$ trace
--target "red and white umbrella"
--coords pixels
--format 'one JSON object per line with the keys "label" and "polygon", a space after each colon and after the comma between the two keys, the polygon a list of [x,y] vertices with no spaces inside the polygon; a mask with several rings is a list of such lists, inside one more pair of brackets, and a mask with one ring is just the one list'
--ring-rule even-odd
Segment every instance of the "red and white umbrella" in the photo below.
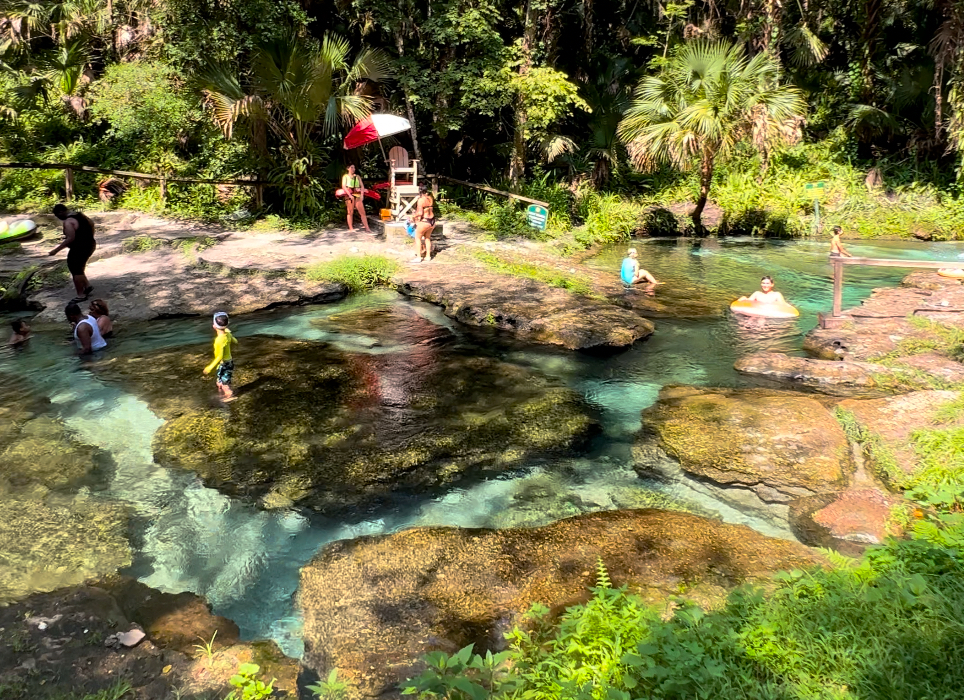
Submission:
{"label": "red and white umbrella", "polygon": [[358,122],[349,132],[346,136],[343,143],[345,149],[353,149],[383,138],[412,129],[409,120],[392,114],[376,113]]}

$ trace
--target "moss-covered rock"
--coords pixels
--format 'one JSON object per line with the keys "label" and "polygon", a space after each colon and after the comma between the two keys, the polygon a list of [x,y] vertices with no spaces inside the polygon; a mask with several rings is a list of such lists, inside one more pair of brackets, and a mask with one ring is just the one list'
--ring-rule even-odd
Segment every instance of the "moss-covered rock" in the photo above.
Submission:
{"label": "moss-covered rock", "polygon": [[728,589],[743,582],[766,580],[773,571],[816,564],[821,560],[800,544],[768,538],[745,527],[728,525],[687,514],[638,509],[582,515],[541,528],[496,530],[444,528],[413,528],[396,534],[331,543],[303,570],[298,599],[304,614],[305,666],[324,676],[332,667],[351,680],[361,697],[379,697],[419,671],[419,656],[435,648],[451,652],[471,642],[477,652],[504,646],[503,632],[508,631],[535,602],[547,605],[556,612],[587,599],[589,586],[595,585],[597,557],[602,559],[615,585],[626,585],[653,603],[682,592],[705,605],[720,601]]}
{"label": "moss-covered rock", "polygon": [[127,512],[121,505],[95,498],[42,495],[42,486],[29,495],[6,496],[4,500],[5,513],[0,524],[0,603],[11,601],[36,591],[50,591],[62,586],[77,584],[89,578],[110,573],[131,564],[131,553],[127,540]]}
{"label": "moss-covered rock", "polygon": [[678,460],[685,472],[721,485],[752,488],[763,501],[784,503],[798,497],[838,491],[846,484],[846,473],[852,469],[848,443],[842,429],[828,409],[816,398],[791,392],[673,387],[662,390],[657,404],[643,412],[644,435],[655,434],[660,447]]}
{"label": "moss-covered rock", "polygon": [[564,454],[581,443],[596,426],[578,395],[521,367],[489,358],[438,352],[430,342],[399,353],[349,354],[324,343],[255,337],[243,338],[236,353],[235,388],[239,398],[226,406],[215,405],[213,381],[204,382],[199,374],[210,352],[208,345],[116,358],[104,367],[106,379],[115,378],[142,395],[167,422],[155,436],[155,458],[161,464],[193,469],[209,484],[232,494],[260,498],[263,506],[284,506],[296,502],[329,512],[373,504],[400,490],[450,483],[468,474],[513,468],[534,455]]}

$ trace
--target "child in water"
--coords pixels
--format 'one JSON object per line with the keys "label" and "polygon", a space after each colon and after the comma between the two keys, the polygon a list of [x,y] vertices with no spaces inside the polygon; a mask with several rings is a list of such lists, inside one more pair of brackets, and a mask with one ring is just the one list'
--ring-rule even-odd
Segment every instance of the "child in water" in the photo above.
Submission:
{"label": "child in water", "polygon": [[13,332],[8,343],[11,346],[20,344],[29,339],[31,331],[29,325],[21,319],[11,322],[11,327]]}
{"label": "child in water", "polygon": [[840,238],[843,229],[839,226],[834,226],[832,232],[830,257],[853,257],[852,254],[847,251]]}
{"label": "child in water", "polygon": [[223,402],[229,402],[235,399],[231,385],[234,366],[230,345],[239,343],[228,328],[229,318],[225,312],[216,312],[213,317],[213,327],[216,332],[216,337],[214,341],[214,360],[202,371],[206,376],[217,366],[216,380],[219,393]]}
{"label": "child in water", "polygon": [[738,300],[742,302],[749,301],[770,305],[787,303],[782,294],[774,290],[774,284],[773,279],[769,276],[764,276],[761,280],[761,290],[753,292],[749,297],[743,296]]}
{"label": "child in water", "polygon": [[638,254],[636,248],[629,248],[627,255],[622,262],[620,277],[625,284],[630,285],[643,281],[653,284],[658,284],[657,280],[645,269],[640,268],[637,258]]}

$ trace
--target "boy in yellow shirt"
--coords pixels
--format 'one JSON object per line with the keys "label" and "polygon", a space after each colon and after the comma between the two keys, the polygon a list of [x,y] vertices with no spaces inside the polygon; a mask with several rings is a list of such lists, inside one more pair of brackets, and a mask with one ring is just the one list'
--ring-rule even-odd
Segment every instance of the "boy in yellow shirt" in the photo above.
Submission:
{"label": "boy in yellow shirt", "polygon": [[230,345],[239,343],[228,328],[229,318],[225,312],[216,312],[213,317],[213,327],[217,334],[214,343],[214,360],[202,371],[206,376],[217,366],[217,372],[216,377],[219,394],[223,402],[233,401],[235,398],[231,385],[234,366]]}

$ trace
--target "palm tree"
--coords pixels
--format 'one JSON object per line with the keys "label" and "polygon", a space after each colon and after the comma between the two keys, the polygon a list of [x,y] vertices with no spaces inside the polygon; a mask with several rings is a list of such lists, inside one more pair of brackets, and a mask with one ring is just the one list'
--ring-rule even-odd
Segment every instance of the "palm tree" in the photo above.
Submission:
{"label": "palm tree", "polygon": [[335,135],[340,123],[352,123],[370,114],[370,98],[353,93],[354,84],[363,79],[381,82],[392,76],[389,58],[380,50],[363,50],[350,62],[350,47],[347,40],[329,34],[316,46],[293,34],[256,47],[247,78],[243,83],[235,71],[220,65],[211,65],[199,73],[198,82],[215,122],[229,140],[234,134],[239,121],[247,126],[254,145],[263,156],[269,156],[269,133],[280,145],[281,162],[274,172],[275,179],[285,183],[289,207],[301,213],[316,206],[321,197],[320,184],[315,175],[320,166],[315,137]]}
{"label": "palm tree", "polygon": [[391,74],[389,58],[379,50],[363,50],[351,63],[348,58],[350,50],[347,40],[327,34],[320,45],[314,47],[290,33],[283,38],[260,45],[255,50],[249,78],[245,87],[235,73],[220,65],[209,66],[199,74],[200,87],[212,111],[213,120],[230,139],[238,121],[246,120],[256,133],[267,129],[288,146],[304,153],[317,131],[326,136],[336,133],[340,122],[352,123],[369,115],[371,102],[368,97],[353,94],[353,87],[360,80],[385,81]]}
{"label": "palm tree", "polygon": [[738,143],[749,139],[765,158],[776,143],[790,140],[805,112],[805,100],[797,88],[780,83],[780,65],[772,56],[762,52],[748,59],[743,48],[723,41],[696,40],[680,47],[658,75],[644,78],[636,88],[631,105],[618,128],[636,167],[650,168],[663,162],[684,170],[698,164],[700,177],[700,194],[691,216],[697,231],[703,230],[701,216],[709,194],[716,161],[730,154]]}

